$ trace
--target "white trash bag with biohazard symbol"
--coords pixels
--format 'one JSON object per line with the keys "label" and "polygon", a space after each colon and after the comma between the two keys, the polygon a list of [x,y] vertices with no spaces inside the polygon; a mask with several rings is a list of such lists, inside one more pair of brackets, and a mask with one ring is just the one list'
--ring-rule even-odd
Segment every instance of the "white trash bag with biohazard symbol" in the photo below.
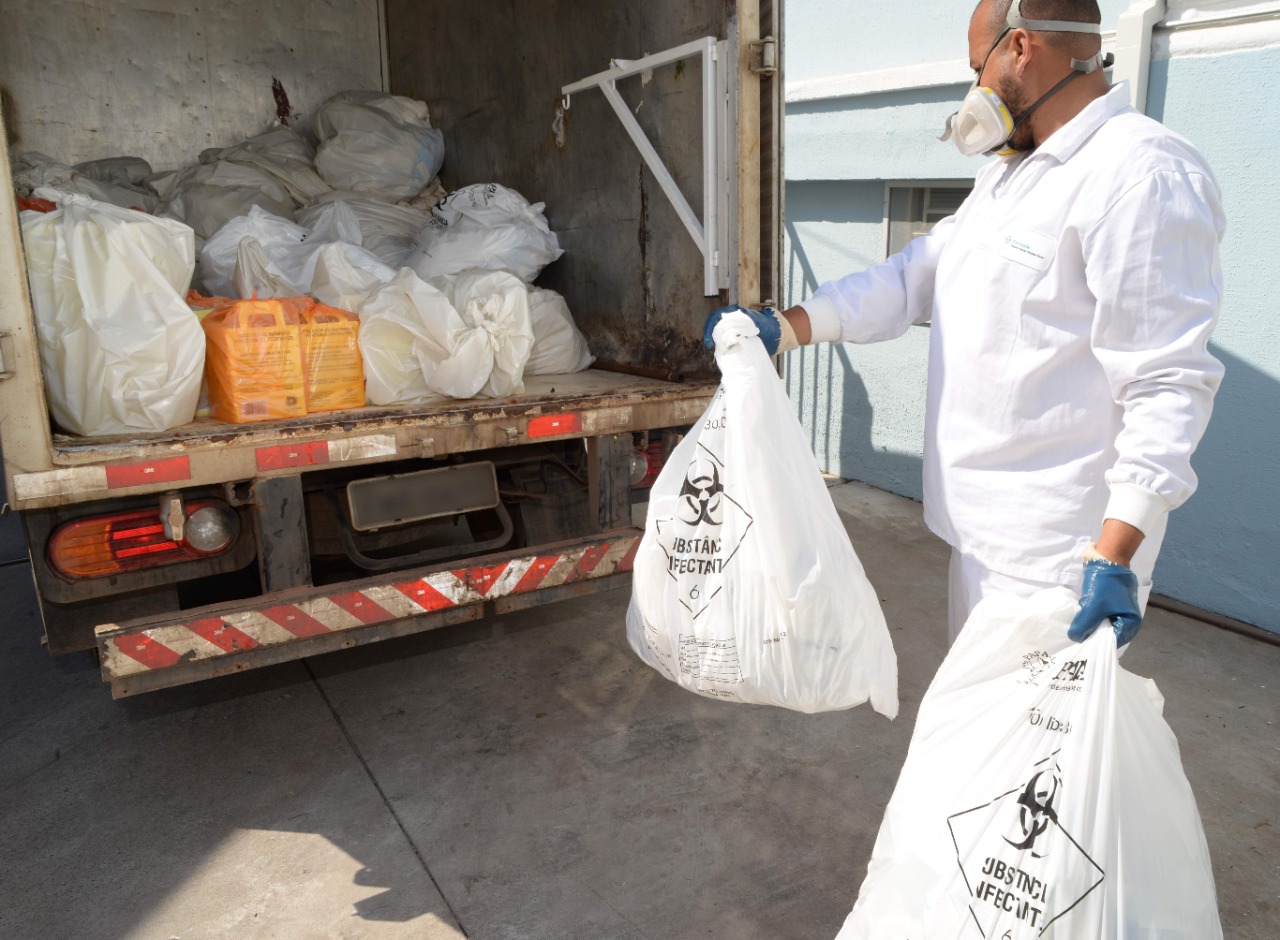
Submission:
{"label": "white trash bag with biohazard symbol", "polygon": [[1161,715],[1163,700],[1154,684],[1119,667],[1114,631],[1102,628],[1082,644],[1071,643],[1066,633],[1078,603],[1070,591],[1059,587],[1027,598],[988,597],[976,608],[922,701],[907,758],[884,818],[859,897],[837,940],[916,938],[923,940],[1135,940],[1211,940],[1222,937],[1208,850],[1195,800],[1182,768],[1176,739]]}
{"label": "white trash bag with biohazard symbol", "polygon": [[709,408],[672,454],[651,490],[645,534],[634,562],[633,593],[627,619],[629,641],[641,658],[680,686],[703,695],[738,702],[770,704],[807,712],[845,709],[870,700],[874,709],[891,718],[897,713],[897,663],[882,611],[835,509],[777,372],[746,315],[726,314],[714,332],[722,384]]}

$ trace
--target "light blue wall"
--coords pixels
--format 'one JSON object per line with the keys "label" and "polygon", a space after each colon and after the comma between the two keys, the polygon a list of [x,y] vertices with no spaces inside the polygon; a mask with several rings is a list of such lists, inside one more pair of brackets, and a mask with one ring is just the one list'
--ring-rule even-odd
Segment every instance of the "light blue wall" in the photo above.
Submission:
{"label": "light blue wall", "polygon": [[1280,48],[1153,62],[1149,85],[1148,112],[1193,141],[1206,156],[1221,184],[1229,227],[1222,249],[1225,289],[1221,319],[1212,348],[1227,369],[1210,427],[1193,463],[1201,481],[1197,494],[1173,515],[1158,571],[1159,590],[1174,597],[1280,632],[1280,317],[1277,313],[1276,273],[1280,268],[1280,194],[1275,153],[1280,140],[1280,113],[1274,104],[1280,70]]}
{"label": "light blue wall", "polygon": [[787,107],[786,142],[786,172],[788,181],[972,178],[979,162],[962,157],[953,145],[938,141],[948,116],[954,113],[966,90],[962,85],[886,93],[843,99],[795,103]]}
{"label": "light blue wall", "polygon": [[[1280,137],[1280,112],[1272,105],[1280,75],[1280,50],[1270,49],[1152,62],[1148,111],[1201,147],[1222,184],[1230,228],[1222,251],[1226,291],[1213,351],[1227,364],[1227,375],[1208,433],[1194,461],[1202,486],[1188,504],[1174,513],[1156,576],[1158,592],[1280,632],[1280,388],[1280,315],[1275,314],[1272,283],[1280,254],[1280,175],[1273,170]],[[786,268],[787,300],[799,302],[821,283],[883,259],[884,180],[969,178],[981,162],[966,160],[934,139],[965,90],[955,86],[789,104],[787,109]],[[901,339],[873,347],[835,346],[803,350],[788,357],[786,381],[821,464],[832,472],[919,499],[928,329],[914,327]],[[965,55],[963,27],[971,7],[967,1],[900,4],[788,0],[787,81],[952,59]],[[1112,28],[1126,1],[1104,3],[1104,27]],[[958,48],[949,33],[959,29]]]}
{"label": "light blue wall", "polygon": [[786,4],[787,80],[792,82],[856,72],[875,71],[928,62],[967,58],[966,34],[973,5],[964,0],[791,0]]}
{"label": "light blue wall", "polygon": [[[917,499],[921,499],[921,467],[928,328],[914,327],[896,342],[866,346],[829,344],[805,348],[789,355],[785,375],[788,393],[798,410],[820,464],[828,471]],[[884,257],[884,183],[875,182],[816,182],[788,182],[785,259],[791,304],[807,298],[820,283],[878,262]]]}

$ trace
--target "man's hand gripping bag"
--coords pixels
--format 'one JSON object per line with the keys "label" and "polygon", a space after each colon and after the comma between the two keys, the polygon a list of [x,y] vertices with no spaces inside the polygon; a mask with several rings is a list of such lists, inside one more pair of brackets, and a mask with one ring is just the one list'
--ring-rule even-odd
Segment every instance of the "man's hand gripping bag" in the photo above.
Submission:
{"label": "man's hand gripping bag", "polygon": [[882,823],[859,897],[836,940],[1222,940],[1212,870],[1200,817],[1155,685],[1120,668],[1113,629],[1100,629],[1079,645],[1066,636],[1078,599],[1063,587],[1025,599],[997,596],[985,599],[974,611],[922,701],[907,758]]}
{"label": "man's hand gripping bag", "polygon": [[644,537],[635,559],[633,590],[627,621],[629,642],[641,658],[671,680],[698,694],[737,702],[771,704],[808,713],[849,708],[870,699],[874,709],[891,718],[897,713],[897,662],[882,611],[842,525],[775,368],[746,315],[730,313],[715,330],[716,354],[723,381],[711,405],[670,457],[652,488]]}

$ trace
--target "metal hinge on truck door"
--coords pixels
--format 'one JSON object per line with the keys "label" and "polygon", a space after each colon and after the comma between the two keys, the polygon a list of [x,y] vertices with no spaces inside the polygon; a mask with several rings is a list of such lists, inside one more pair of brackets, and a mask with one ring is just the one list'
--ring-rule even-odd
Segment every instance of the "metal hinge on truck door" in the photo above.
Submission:
{"label": "metal hinge on truck door", "polygon": [[748,43],[755,57],[750,65],[750,70],[754,73],[766,76],[774,76],[777,72],[777,50],[775,37],[770,36]]}
{"label": "metal hinge on truck door", "polygon": [[[568,110],[574,93],[598,87],[602,91],[704,257],[705,296],[713,296],[729,286],[727,211],[723,201],[729,191],[728,166],[728,105],[727,42],[705,37],[666,51],[634,60],[613,60],[610,69],[563,87],[563,109]],[[694,58],[702,58],[703,108],[703,215],[700,221],[632,113],[617,90],[616,84],[619,80]]]}

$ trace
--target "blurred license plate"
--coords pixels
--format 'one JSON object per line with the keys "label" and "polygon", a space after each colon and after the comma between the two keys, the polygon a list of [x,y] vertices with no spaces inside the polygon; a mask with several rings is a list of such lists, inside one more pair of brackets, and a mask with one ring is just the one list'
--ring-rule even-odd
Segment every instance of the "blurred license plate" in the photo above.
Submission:
{"label": "blurred license plate", "polygon": [[495,468],[491,462],[478,462],[411,473],[357,480],[348,484],[347,491],[353,529],[365,531],[468,512],[495,508],[499,502]]}

